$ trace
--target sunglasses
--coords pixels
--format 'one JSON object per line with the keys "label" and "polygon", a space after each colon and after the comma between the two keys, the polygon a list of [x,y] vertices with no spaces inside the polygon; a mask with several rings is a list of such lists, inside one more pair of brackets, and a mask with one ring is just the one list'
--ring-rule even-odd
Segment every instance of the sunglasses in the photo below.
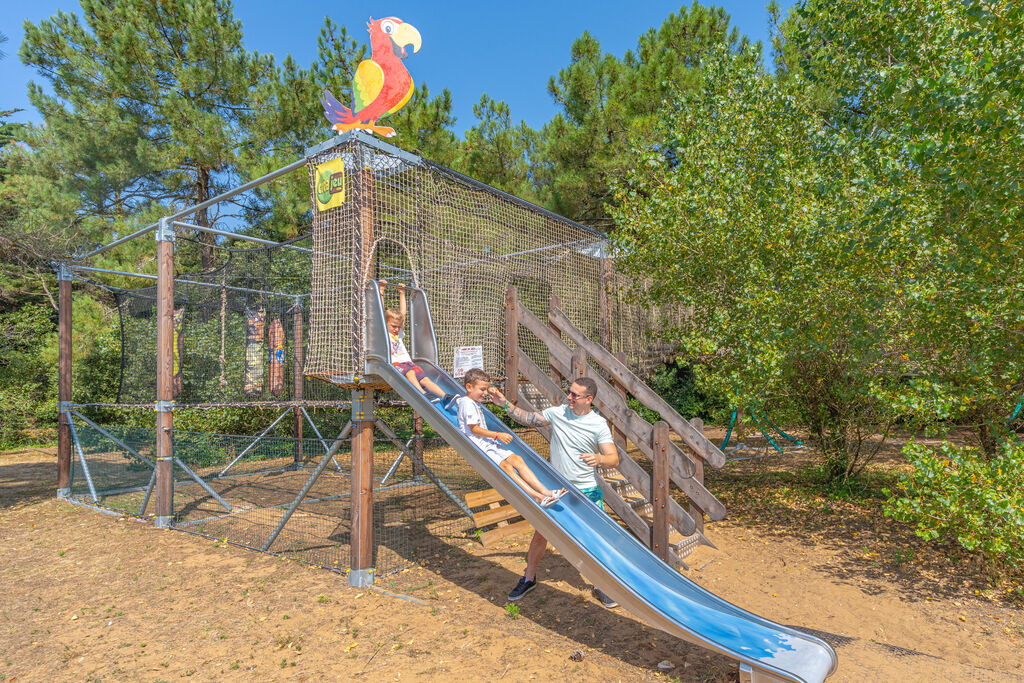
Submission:
{"label": "sunglasses", "polygon": [[568,397],[577,400],[585,398],[590,398],[589,394],[578,394],[570,390],[567,394]]}

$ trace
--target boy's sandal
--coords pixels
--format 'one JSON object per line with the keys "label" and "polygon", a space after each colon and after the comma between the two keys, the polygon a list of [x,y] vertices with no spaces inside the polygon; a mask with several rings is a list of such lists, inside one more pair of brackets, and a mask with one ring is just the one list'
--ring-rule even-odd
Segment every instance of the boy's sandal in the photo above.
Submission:
{"label": "boy's sandal", "polygon": [[562,488],[543,499],[540,504],[542,508],[547,508],[551,506],[563,497],[567,491],[563,488]]}

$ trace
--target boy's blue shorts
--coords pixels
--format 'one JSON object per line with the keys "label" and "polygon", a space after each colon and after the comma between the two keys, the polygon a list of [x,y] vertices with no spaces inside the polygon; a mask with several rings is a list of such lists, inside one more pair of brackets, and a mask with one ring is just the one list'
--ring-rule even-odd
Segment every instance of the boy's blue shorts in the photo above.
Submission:
{"label": "boy's blue shorts", "polygon": [[603,509],[603,492],[599,485],[598,487],[596,487],[581,489],[582,493],[602,509]]}

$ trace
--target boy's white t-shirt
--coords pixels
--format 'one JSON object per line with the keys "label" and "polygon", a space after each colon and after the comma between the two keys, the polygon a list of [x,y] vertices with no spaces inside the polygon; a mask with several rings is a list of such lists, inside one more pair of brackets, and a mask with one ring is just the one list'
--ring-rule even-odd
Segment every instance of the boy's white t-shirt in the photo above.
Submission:
{"label": "boy's white t-shirt", "polygon": [[497,464],[513,453],[503,447],[493,438],[480,437],[472,432],[471,425],[477,425],[486,429],[486,421],[480,404],[466,396],[460,396],[457,401],[457,416],[459,429],[490,458]]}
{"label": "boy's white t-shirt", "polygon": [[405,331],[401,331],[396,335],[389,333],[391,360],[392,364],[401,363],[412,362],[411,357],[404,344]]}
{"label": "boy's white t-shirt", "polygon": [[550,459],[554,467],[580,490],[599,486],[594,469],[579,458],[580,453],[600,453],[599,445],[603,443],[614,443],[606,420],[599,414],[593,410],[582,416],[576,415],[566,404],[545,409],[541,414],[552,427],[552,435],[550,443]]}

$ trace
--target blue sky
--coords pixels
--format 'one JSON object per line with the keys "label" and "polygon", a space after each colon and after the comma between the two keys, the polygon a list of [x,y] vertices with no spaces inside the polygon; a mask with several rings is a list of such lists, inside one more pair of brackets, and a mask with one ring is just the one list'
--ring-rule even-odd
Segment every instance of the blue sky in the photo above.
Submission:
{"label": "blue sky", "polygon": [[[682,3],[645,0],[634,2],[583,0],[496,2],[490,0],[433,2],[348,0],[341,2],[314,2],[310,0],[235,0],[235,16],[242,21],[246,48],[282,58],[288,54],[307,67],[315,55],[318,34],[327,13],[356,39],[365,40],[365,23],[369,17],[396,16],[417,27],[423,38],[422,50],[405,61],[417,84],[426,83],[433,94],[447,88],[452,91],[458,135],[475,122],[471,109],[483,93],[509,104],[514,121],[521,119],[538,129],[556,113],[556,107],[546,90],[547,81],[569,62],[571,42],[587,29],[600,41],[603,49],[621,57],[648,28],[659,26],[667,15],[678,10]],[[79,12],[79,3],[72,0],[0,0],[0,31],[10,39],[0,47],[7,55],[0,63],[0,109],[25,108],[12,119],[18,121],[39,121],[27,99],[27,82],[44,80],[20,63],[17,53],[26,19],[36,23],[62,10]],[[730,0],[714,3],[725,8],[742,34],[769,45],[766,0]],[[780,4],[787,10],[794,0],[784,0]]]}

